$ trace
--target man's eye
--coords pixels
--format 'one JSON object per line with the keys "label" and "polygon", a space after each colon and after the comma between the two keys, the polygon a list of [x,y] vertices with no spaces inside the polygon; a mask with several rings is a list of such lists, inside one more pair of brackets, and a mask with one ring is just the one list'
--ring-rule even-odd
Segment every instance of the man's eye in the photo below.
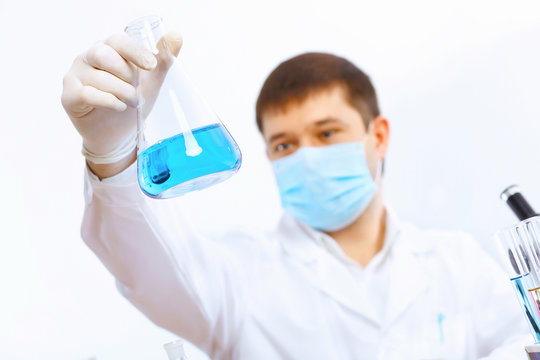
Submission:
{"label": "man's eye", "polygon": [[276,151],[280,152],[283,151],[288,150],[286,149],[290,148],[290,144],[288,143],[282,143],[280,144],[279,144],[275,147]]}
{"label": "man's eye", "polygon": [[335,130],[328,130],[326,131],[325,131],[321,133],[321,137],[326,138],[327,138],[331,136],[335,133]]}

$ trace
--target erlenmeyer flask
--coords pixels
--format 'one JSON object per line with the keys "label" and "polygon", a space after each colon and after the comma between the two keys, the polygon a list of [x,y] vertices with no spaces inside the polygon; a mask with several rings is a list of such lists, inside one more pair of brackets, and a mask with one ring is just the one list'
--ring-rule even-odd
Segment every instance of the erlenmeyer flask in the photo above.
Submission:
{"label": "erlenmeyer flask", "polygon": [[147,15],[132,22],[125,29],[126,33],[160,57],[167,56],[172,64],[167,72],[157,96],[144,83],[146,77],[142,74],[145,70],[140,70],[138,89],[142,104],[137,108],[137,161],[139,185],[145,194],[154,198],[169,198],[211,186],[225,180],[235,174],[241,166],[241,153],[237,144],[217,116],[197,93],[186,76],[180,63],[168,49],[165,41],[160,41],[166,33],[160,17]]}

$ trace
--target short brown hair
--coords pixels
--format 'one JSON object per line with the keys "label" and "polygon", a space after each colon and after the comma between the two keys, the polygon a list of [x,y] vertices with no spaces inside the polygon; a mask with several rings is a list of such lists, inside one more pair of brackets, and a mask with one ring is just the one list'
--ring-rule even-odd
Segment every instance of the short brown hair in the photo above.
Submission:
{"label": "short brown hair", "polygon": [[262,115],[269,111],[285,111],[288,105],[292,103],[300,103],[316,91],[323,90],[338,85],[343,86],[346,91],[349,104],[358,110],[363,119],[366,129],[371,120],[380,114],[376,93],[374,88],[368,76],[348,60],[338,56],[326,53],[306,53],[294,57],[281,63],[267,78],[259,94],[256,105],[256,119],[259,130],[263,132]]}

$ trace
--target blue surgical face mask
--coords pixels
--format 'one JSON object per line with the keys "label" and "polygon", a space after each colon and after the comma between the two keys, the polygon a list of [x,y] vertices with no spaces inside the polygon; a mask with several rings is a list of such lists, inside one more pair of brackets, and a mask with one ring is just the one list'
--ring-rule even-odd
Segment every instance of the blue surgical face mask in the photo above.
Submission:
{"label": "blue surgical face mask", "polygon": [[292,154],[273,162],[274,171],[276,176],[283,208],[299,220],[318,230],[329,231],[334,231],[342,229],[353,223],[366,209],[377,191],[377,186],[368,169],[363,142],[350,142],[335,145],[316,147],[302,147]]}

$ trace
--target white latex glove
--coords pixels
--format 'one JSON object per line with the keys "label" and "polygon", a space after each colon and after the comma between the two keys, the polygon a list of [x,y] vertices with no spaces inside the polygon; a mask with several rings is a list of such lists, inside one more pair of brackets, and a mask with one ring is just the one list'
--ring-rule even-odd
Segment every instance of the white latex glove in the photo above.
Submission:
{"label": "white latex glove", "polygon": [[[167,34],[157,43],[158,55],[154,56],[151,52],[123,32],[112,36],[103,42],[97,43],[84,53],[78,56],[63,80],[62,104],[75,127],[82,137],[84,147],[90,152],[100,155],[111,153],[136,133],[136,109],[138,102],[136,87],[138,81],[137,68],[141,69],[142,95],[145,101],[145,113],[149,112],[158,94],[159,89],[172,62],[179,52],[182,44],[182,37],[172,32]],[[112,176],[129,166],[135,160],[135,150],[129,156],[113,164],[96,165],[89,161],[88,165],[100,177]]]}

